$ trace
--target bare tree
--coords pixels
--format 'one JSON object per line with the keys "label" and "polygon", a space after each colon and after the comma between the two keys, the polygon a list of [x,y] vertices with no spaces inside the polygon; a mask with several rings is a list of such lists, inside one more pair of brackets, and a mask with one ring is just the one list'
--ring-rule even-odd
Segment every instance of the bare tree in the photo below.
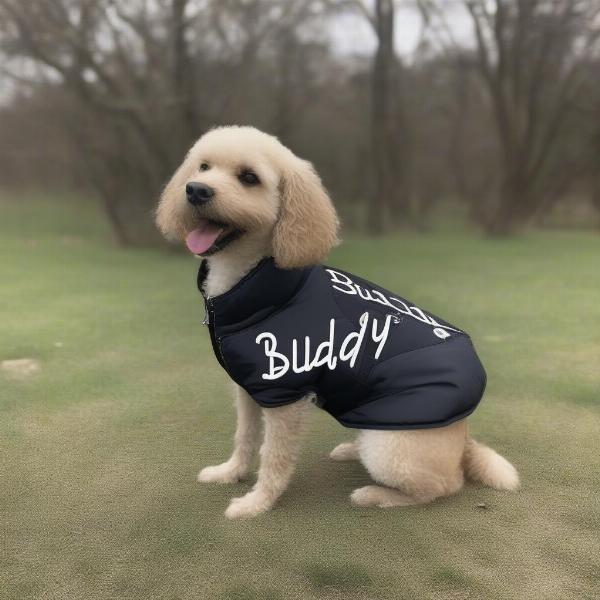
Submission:
{"label": "bare tree", "polygon": [[[597,228],[600,232],[600,89],[596,88],[595,93],[595,98],[592,100],[595,104],[592,117],[594,124],[590,137],[590,142],[588,148],[588,159],[586,162],[587,171],[589,175],[589,179],[591,191],[591,203],[597,214]],[[597,63],[593,71],[597,74],[600,69],[600,63]]]}
{"label": "bare tree", "polygon": [[[189,77],[185,76],[190,60],[185,34],[190,21],[186,15],[189,0],[165,0],[159,3],[157,11],[152,14],[143,0],[135,0],[125,5],[114,0],[31,0],[27,2],[0,0],[2,46],[10,61],[7,69],[12,76],[18,76],[15,70],[27,65],[50,86],[60,84],[77,102],[76,111],[78,122],[69,124],[72,140],[84,156],[88,177],[101,197],[119,242],[134,242],[125,223],[138,221],[149,222],[147,215],[165,176],[199,124],[198,105]],[[138,215],[131,215],[131,207],[138,207]],[[148,227],[141,234],[145,238],[152,230]]]}
{"label": "bare tree", "polygon": [[[276,134],[302,155],[313,160],[333,194],[346,222],[378,233],[394,223],[424,224],[428,214],[444,197],[459,197],[467,203],[469,217],[493,234],[509,233],[570,197],[569,189],[583,190],[591,197],[598,170],[598,150],[591,140],[596,120],[600,0],[461,0],[451,3],[431,0],[55,0],[0,0],[0,75],[11,78],[12,99],[5,92],[0,107],[0,177],[3,184],[18,180],[69,185],[81,181],[100,198],[118,240],[124,243],[154,242],[151,211],[161,187],[193,139],[210,126],[228,123],[251,124]],[[368,22],[377,41],[374,55],[342,56],[329,41],[327,21],[350,9]],[[394,50],[394,26],[403,10],[420,10],[420,42],[411,57],[398,57]],[[472,20],[475,45],[455,37],[452,26],[456,10]]]}
{"label": "bare tree", "polygon": [[561,164],[561,141],[573,106],[585,80],[581,67],[595,48],[600,34],[598,25],[599,3],[592,0],[464,0],[472,20],[477,44],[477,67],[490,98],[493,110],[496,135],[501,156],[499,165],[500,177],[498,200],[489,217],[487,227],[491,234],[511,233],[519,224],[526,223],[540,211],[552,197],[564,192],[570,181],[571,172]]}
{"label": "bare tree", "polygon": [[[22,83],[29,71],[32,86],[61,86],[74,101],[77,118],[66,125],[73,143],[79,150],[87,178],[100,196],[118,241],[125,244],[152,241],[154,234],[150,214],[163,183],[192,141],[209,126],[227,121],[238,121],[249,108],[256,72],[255,65],[262,61],[261,50],[279,31],[288,32],[287,39],[306,21],[318,15],[324,3],[301,0],[247,0],[242,3],[230,0],[131,0],[126,3],[118,0],[0,0],[0,47],[8,59],[3,73]],[[293,108],[287,98],[290,91],[281,89],[278,117],[280,127],[286,128]],[[293,45],[287,56],[294,57]]]}
{"label": "bare tree", "polygon": [[372,8],[362,1],[358,0],[352,4],[363,14],[372,27],[376,37],[377,44],[372,64],[371,79],[371,153],[374,182],[373,200],[368,209],[367,223],[369,231],[373,233],[381,233],[391,218],[397,221],[408,216],[410,199],[408,181],[409,175],[408,162],[410,154],[407,150],[409,135],[406,124],[401,92],[401,64],[395,52],[394,43],[395,20],[396,8],[394,0],[376,0]]}

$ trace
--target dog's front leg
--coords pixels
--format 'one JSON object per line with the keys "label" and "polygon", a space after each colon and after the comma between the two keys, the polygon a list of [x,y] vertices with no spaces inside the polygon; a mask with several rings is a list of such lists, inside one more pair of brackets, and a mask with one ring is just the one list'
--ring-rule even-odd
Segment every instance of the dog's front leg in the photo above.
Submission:
{"label": "dog's front leg", "polygon": [[260,450],[261,461],[257,481],[251,492],[242,497],[233,499],[225,513],[226,517],[233,519],[238,518],[252,517],[270,509],[286,488],[290,480],[297,461],[304,427],[311,404],[308,397],[289,405],[275,408],[268,408],[263,410],[265,426],[265,435],[263,444]]}
{"label": "dog's front leg", "polygon": [[261,410],[257,403],[241,387],[236,386],[237,425],[234,440],[234,449],[229,460],[219,465],[206,467],[198,473],[198,482],[232,483],[236,482],[247,476],[250,470],[254,454],[258,446],[260,430],[260,420]]}

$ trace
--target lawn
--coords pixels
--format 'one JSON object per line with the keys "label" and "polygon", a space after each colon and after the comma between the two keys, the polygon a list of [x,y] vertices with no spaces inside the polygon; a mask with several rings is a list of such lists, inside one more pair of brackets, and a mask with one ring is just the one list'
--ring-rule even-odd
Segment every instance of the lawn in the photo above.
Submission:
{"label": "lawn", "polygon": [[273,600],[294,599],[540,599],[599,598],[600,592],[600,236],[589,233],[536,232],[510,241],[489,241],[464,231],[421,235],[404,233],[376,241],[352,237],[332,255],[330,262],[383,284],[471,332],[490,377],[486,397],[470,421],[473,434],[506,455],[520,469],[523,487],[512,495],[469,484],[458,496],[426,506],[387,510],[354,508],[349,502],[350,491],[370,481],[359,464],[329,462],[326,453],[352,435],[323,412],[315,412],[294,482],[273,511],[252,521],[229,522],[222,515],[230,498],[244,493],[251,483],[223,486],[198,484],[195,479],[199,467],[222,461],[228,456],[234,424],[230,385],[209,349],[201,299],[195,288],[196,261],[184,255],[115,248],[103,219],[91,203],[74,199],[0,200],[0,360],[26,357],[40,360],[40,372],[17,381],[0,372],[0,599],[161,599]]}

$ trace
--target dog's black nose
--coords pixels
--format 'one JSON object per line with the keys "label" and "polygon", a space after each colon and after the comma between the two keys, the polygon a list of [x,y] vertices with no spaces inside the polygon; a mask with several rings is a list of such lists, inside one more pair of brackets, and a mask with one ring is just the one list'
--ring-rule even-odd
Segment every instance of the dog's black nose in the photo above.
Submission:
{"label": "dog's black nose", "polygon": [[191,182],[186,185],[186,194],[188,201],[193,205],[200,205],[206,203],[213,197],[215,193],[214,189],[207,185],[199,182]]}

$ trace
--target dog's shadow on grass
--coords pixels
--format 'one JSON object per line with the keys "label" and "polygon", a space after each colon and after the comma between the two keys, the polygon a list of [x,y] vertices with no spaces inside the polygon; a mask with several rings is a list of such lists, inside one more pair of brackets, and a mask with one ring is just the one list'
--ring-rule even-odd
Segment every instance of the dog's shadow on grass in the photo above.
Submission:
{"label": "dog's shadow on grass", "polygon": [[316,505],[335,506],[349,504],[349,495],[354,489],[373,483],[368,473],[358,460],[340,462],[331,460],[328,455],[336,444],[332,444],[330,449],[324,451],[320,448],[309,449],[304,452],[294,476],[288,488],[278,504],[283,508],[309,508]]}

